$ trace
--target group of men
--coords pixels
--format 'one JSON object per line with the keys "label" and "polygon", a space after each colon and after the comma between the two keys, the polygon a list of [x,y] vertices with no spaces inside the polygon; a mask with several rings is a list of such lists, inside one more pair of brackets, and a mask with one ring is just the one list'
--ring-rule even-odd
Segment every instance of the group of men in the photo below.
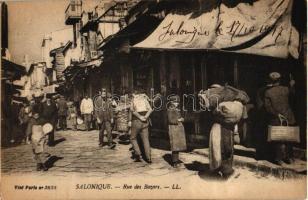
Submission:
{"label": "group of men", "polygon": [[[268,77],[269,82],[263,89],[261,92],[261,101],[264,103],[258,108],[264,111],[263,119],[265,119],[266,128],[263,130],[267,136],[267,126],[270,125],[274,126],[281,125],[281,118],[286,119],[291,126],[296,124],[295,118],[289,102],[290,95],[294,94],[294,89],[295,81],[291,79],[289,85],[290,86],[281,86],[281,74],[277,72],[271,72]],[[153,110],[152,109],[148,101],[148,97],[136,90],[132,95],[132,99],[130,104],[128,124],[131,130],[130,140],[134,150],[134,158],[136,161],[140,161],[141,152],[136,139],[138,134],[140,134],[143,143],[146,161],[151,162],[151,160],[148,127],[149,127],[149,118]],[[100,124],[99,145],[102,146],[103,136],[104,131],[106,130],[108,138],[108,144],[111,148],[115,148],[112,143],[111,126],[114,121],[113,112],[111,108],[113,103],[111,101],[107,96],[106,90],[102,90],[101,97],[96,99],[95,105],[95,109],[97,120]],[[292,163],[293,159],[292,150],[292,146],[290,142],[271,142],[263,141],[267,146],[271,146],[271,152],[263,152],[267,154],[273,153],[271,160],[276,164],[280,165],[284,162],[288,164]],[[262,138],[258,139],[262,141]],[[263,148],[267,148],[264,145]]]}
{"label": "group of men", "polygon": [[[87,96],[81,100],[80,110],[84,120],[86,130],[89,130],[92,122],[92,120],[96,120],[99,127],[99,146],[103,148],[104,140],[104,132],[106,131],[108,143],[108,147],[111,149],[115,148],[115,144],[113,141],[112,132],[112,128],[115,121],[114,110],[116,103],[111,99],[111,95],[103,88],[96,97],[92,99]],[[137,163],[141,161],[141,151],[139,145],[137,141],[137,136],[140,134],[144,149],[145,155],[145,160],[151,164],[151,158],[148,126],[149,128],[149,119],[152,109],[148,100],[149,98],[143,93],[136,89],[132,96],[131,100],[127,100],[127,102],[130,102],[130,108],[128,112],[127,126],[129,127],[131,133],[130,135],[130,139],[134,152],[133,157]]]}

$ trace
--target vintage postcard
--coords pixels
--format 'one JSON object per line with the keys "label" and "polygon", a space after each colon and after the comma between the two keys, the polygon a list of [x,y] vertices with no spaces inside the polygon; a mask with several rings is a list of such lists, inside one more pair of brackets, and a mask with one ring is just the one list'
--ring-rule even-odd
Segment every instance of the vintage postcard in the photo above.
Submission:
{"label": "vintage postcard", "polygon": [[1,1],[1,180],[0,197],[5,200],[64,199],[285,199],[307,199],[307,0],[301,0],[27,0],[17,1]]}

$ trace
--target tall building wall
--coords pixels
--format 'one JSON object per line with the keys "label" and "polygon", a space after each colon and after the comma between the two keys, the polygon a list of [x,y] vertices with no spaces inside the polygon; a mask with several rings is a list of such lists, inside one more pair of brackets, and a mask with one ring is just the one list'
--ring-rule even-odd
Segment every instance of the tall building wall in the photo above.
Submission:
{"label": "tall building wall", "polygon": [[1,44],[2,50],[1,52],[2,56],[5,56],[5,48],[8,48],[8,10],[7,6],[5,2],[2,2],[1,5]]}

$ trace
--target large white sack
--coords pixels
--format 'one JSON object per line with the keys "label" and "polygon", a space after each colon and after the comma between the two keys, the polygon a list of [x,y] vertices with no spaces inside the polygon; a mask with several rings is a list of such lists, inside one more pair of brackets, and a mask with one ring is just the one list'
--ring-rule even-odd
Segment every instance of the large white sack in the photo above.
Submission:
{"label": "large white sack", "polygon": [[243,111],[244,107],[242,103],[238,101],[226,101],[228,102],[223,102],[218,105],[216,114],[217,113],[225,123],[238,123],[241,119],[243,115]]}

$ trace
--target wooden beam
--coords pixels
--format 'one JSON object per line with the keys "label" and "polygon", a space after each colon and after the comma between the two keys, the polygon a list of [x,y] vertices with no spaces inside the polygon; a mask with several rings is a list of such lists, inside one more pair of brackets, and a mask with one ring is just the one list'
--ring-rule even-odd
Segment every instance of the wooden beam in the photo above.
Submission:
{"label": "wooden beam", "polygon": [[207,77],[207,66],[206,59],[206,55],[204,55],[202,56],[201,65],[202,81],[202,88],[203,90],[207,88],[208,87],[207,82],[208,82]]}
{"label": "wooden beam", "polygon": [[234,61],[233,74],[234,78],[233,82],[235,87],[238,87],[238,80],[239,82],[238,77],[239,79],[238,74],[238,61],[236,57],[235,56]]}
{"label": "wooden beam", "polygon": [[117,20],[103,20],[101,19],[97,21],[100,23],[119,23],[119,21]]}
{"label": "wooden beam", "polygon": [[192,79],[193,89],[194,93],[196,93],[196,79],[195,81],[196,77],[196,73],[195,75],[196,71],[195,66],[195,61],[193,55],[194,54],[190,54],[191,60],[192,70],[193,68],[192,73],[192,77],[193,81]]}

